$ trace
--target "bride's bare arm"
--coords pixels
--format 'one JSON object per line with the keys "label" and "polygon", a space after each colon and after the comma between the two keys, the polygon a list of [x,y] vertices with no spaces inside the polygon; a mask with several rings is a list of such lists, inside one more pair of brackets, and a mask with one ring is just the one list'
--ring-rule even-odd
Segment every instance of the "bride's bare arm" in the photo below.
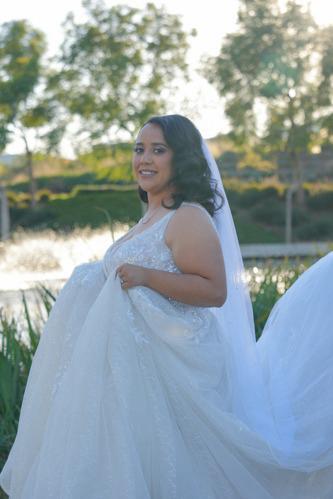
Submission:
{"label": "bride's bare arm", "polygon": [[194,206],[182,206],[177,211],[168,224],[165,235],[165,239],[172,252],[177,267],[184,273],[180,274],[152,269],[145,269],[144,274],[145,285],[169,297],[188,304],[200,306],[210,306],[219,307],[223,305],[226,299],[227,291],[224,261],[219,239],[206,213]]}

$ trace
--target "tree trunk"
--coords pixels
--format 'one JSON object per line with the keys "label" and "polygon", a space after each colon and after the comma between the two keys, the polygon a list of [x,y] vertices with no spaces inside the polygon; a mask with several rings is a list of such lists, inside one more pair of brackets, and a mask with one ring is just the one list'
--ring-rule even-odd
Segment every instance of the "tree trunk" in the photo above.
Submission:
{"label": "tree trunk", "polygon": [[34,176],[33,165],[32,153],[28,148],[26,152],[27,168],[29,180],[30,190],[31,199],[30,204],[31,208],[34,208],[36,205],[36,181]]}
{"label": "tree trunk", "polygon": [[1,228],[0,235],[0,239],[3,241],[8,239],[10,235],[10,221],[8,201],[5,189],[3,185],[0,185],[0,230]]}
{"label": "tree trunk", "polygon": [[305,193],[303,187],[304,174],[303,173],[303,165],[300,156],[300,152],[292,151],[293,165],[293,183],[297,186],[296,197],[296,201],[299,206],[304,206],[305,202]]}
{"label": "tree trunk", "polygon": [[29,181],[29,185],[31,198],[30,205],[33,209],[36,205],[36,181],[34,175],[33,164],[32,151],[30,150],[27,138],[23,130],[21,130],[22,138],[24,142],[25,146],[26,156],[26,164]]}
{"label": "tree trunk", "polygon": [[293,194],[298,191],[297,190],[298,186],[296,184],[292,184],[287,190],[286,195],[286,209],[285,230],[285,241],[288,245],[292,242],[292,212]]}

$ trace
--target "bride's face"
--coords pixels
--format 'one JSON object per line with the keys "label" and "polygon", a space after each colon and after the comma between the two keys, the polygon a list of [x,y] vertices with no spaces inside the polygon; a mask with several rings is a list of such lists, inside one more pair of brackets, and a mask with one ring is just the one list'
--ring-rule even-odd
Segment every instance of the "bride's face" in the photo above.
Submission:
{"label": "bride's face", "polygon": [[135,176],[139,185],[144,191],[156,194],[171,190],[167,184],[172,174],[172,151],[165,141],[161,128],[157,124],[148,123],[143,127],[139,133],[135,144],[132,164]]}

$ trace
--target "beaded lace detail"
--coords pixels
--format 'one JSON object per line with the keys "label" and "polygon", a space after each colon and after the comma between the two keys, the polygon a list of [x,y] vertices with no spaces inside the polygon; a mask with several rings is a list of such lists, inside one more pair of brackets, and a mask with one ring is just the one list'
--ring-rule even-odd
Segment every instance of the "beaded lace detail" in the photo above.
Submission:
{"label": "beaded lace detail", "polygon": [[109,247],[103,259],[103,266],[106,277],[115,271],[118,266],[125,262],[156,269],[173,272],[180,272],[173,259],[170,248],[165,244],[164,235],[167,224],[175,212],[174,210],[169,213],[143,231],[121,241],[117,241]]}
{"label": "beaded lace detail", "polygon": [[[165,232],[169,221],[177,210],[172,210],[159,220],[143,231],[118,243],[116,241],[107,251],[103,259],[103,269],[106,277],[115,272],[116,268],[124,262],[142,266],[148,268],[177,273],[181,273],[173,258],[172,252],[165,242]],[[168,298],[169,303],[179,311],[188,322],[192,335],[194,330],[196,333],[193,337],[193,342],[200,342],[207,332],[210,325],[211,317],[210,308],[206,307],[194,306],[180,302],[171,298]],[[153,303],[158,300],[157,293],[152,290],[146,288],[140,291],[139,287],[136,288],[138,297],[142,294],[142,300],[148,292]],[[201,205],[194,203],[183,202],[182,205],[190,205],[195,206],[202,210],[210,217],[207,211]],[[147,339],[137,334],[137,341],[147,341]]]}
{"label": "beaded lace detail", "polygon": [[[121,264],[125,262],[160,270],[179,273],[181,272],[175,263],[170,249],[166,244],[164,236],[169,221],[177,210],[172,210],[159,220],[143,231],[123,240],[117,241],[109,247],[103,259],[103,267],[106,277]],[[188,205],[195,206],[205,212],[210,217],[205,209],[199,204],[195,203],[183,202],[182,205]]]}

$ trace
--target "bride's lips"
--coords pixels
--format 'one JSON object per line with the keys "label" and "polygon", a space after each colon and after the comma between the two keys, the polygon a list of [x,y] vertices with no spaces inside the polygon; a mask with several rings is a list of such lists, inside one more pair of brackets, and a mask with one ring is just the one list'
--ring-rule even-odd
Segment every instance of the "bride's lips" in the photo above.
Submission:
{"label": "bride's lips", "polygon": [[143,169],[138,171],[140,177],[143,178],[151,178],[157,174],[157,171],[153,170],[145,169]]}

